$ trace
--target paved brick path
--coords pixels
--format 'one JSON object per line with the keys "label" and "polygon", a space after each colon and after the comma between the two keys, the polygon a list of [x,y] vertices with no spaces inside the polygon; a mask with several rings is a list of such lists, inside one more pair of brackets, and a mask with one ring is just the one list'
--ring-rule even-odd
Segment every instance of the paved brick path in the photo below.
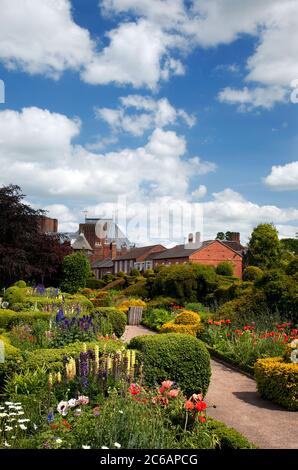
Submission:
{"label": "paved brick path", "polygon": [[[229,426],[235,428],[262,449],[272,449],[276,448],[287,449],[298,449],[298,412],[289,412],[261,398],[256,391],[256,385],[254,380],[218,362],[212,360],[212,377],[206,400],[208,404],[208,414]],[[127,342],[135,336],[155,333],[143,327],[127,326],[123,339]],[[213,404],[217,408],[212,408]]]}

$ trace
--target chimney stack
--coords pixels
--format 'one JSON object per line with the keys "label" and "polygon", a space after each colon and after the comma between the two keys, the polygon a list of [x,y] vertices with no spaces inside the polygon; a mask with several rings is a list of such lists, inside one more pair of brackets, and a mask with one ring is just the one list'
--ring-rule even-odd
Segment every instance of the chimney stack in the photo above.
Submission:
{"label": "chimney stack", "polygon": [[240,243],[240,233],[238,232],[231,232],[231,241],[237,242]]}
{"label": "chimney stack", "polygon": [[194,242],[194,238],[192,233],[189,233],[188,238],[188,243],[191,244]]}
{"label": "chimney stack", "polygon": [[196,232],[196,236],[195,240],[197,246],[198,245],[201,243],[201,232]]}

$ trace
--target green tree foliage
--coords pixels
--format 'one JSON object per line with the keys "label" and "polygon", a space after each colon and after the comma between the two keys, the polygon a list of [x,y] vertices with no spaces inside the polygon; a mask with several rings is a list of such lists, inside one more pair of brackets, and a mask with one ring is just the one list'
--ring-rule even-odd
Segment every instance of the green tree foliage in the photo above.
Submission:
{"label": "green tree foliage", "polygon": [[286,274],[290,275],[291,276],[297,276],[298,272],[298,256],[297,256],[287,265],[286,270]]}
{"label": "green tree foliage", "polygon": [[253,282],[261,279],[264,273],[261,269],[255,266],[248,266],[244,269],[243,274],[243,281],[251,281]]}
{"label": "green tree foliage", "polygon": [[298,238],[287,238],[285,239],[281,239],[280,241],[282,248],[296,255],[298,255]]}
{"label": "green tree foliage", "polygon": [[62,268],[62,281],[61,286],[62,290],[68,293],[73,294],[77,292],[81,288],[86,287],[87,280],[90,276],[90,264],[86,256],[83,253],[79,252],[67,256],[64,258]]}
{"label": "green tree foliage", "polygon": [[225,232],[227,233],[222,232],[218,232],[216,238],[217,240],[226,241],[230,241],[232,238],[232,233],[229,231]]}
{"label": "green tree foliage", "polygon": [[233,264],[227,261],[222,261],[224,262],[219,263],[216,268],[216,272],[218,275],[227,276],[233,276],[234,272],[234,269]]}
{"label": "green tree foliage", "polygon": [[246,257],[247,264],[259,267],[262,269],[268,269],[277,267],[280,263],[281,253],[281,247],[276,228],[271,224],[259,224],[253,231],[248,245],[248,249]]}
{"label": "green tree foliage", "polygon": [[209,293],[213,292],[218,287],[218,280],[216,272],[212,266],[208,266],[196,264],[186,264],[184,265],[173,265],[165,268],[158,272],[153,282],[149,283],[150,296],[153,297],[161,295],[174,298],[182,304],[189,302],[203,301]]}

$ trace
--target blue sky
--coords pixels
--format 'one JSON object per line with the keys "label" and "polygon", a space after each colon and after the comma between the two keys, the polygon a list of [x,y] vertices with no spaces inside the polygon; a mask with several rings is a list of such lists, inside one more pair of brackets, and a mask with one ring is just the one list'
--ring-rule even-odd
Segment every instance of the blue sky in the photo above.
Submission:
{"label": "blue sky", "polygon": [[[140,205],[140,224],[145,225],[145,209],[151,201],[159,204],[200,203],[203,209],[205,238],[213,237],[220,230],[240,231],[245,241],[254,226],[263,221],[275,223],[282,237],[294,235],[298,230],[297,192],[298,188],[298,104],[293,101],[294,80],[298,79],[298,6],[295,0],[265,0],[262,4],[254,0],[242,0],[241,5],[235,0],[194,1],[172,0],[44,0],[3,0],[0,22],[0,77],[6,85],[5,103],[0,104],[0,184],[19,184],[31,204],[48,209],[50,215],[59,218],[61,230],[75,230],[85,208],[93,215],[109,215],[118,196],[125,196],[134,215],[136,202]],[[141,236],[140,243],[151,241]]]}

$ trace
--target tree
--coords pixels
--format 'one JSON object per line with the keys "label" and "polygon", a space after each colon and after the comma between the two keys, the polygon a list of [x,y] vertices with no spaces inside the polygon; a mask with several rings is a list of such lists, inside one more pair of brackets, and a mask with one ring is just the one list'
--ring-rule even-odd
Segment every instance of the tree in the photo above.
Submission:
{"label": "tree", "polygon": [[24,197],[19,186],[12,185],[0,188],[0,283],[6,286],[11,284],[20,279],[29,280],[35,279],[38,282],[48,279],[56,281],[62,261],[63,257],[71,251],[70,244],[65,241],[61,241],[57,236],[53,237],[41,233],[39,227],[40,217],[46,213],[41,210],[36,210],[27,205],[23,201]]}
{"label": "tree", "polygon": [[232,232],[228,231],[226,233],[222,232],[218,232],[216,238],[216,240],[227,241],[231,241],[232,239]]}
{"label": "tree", "polygon": [[81,288],[86,287],[86,283],[91,274],[90,264],[86,256],[82,252],[78,252],[67,256],[64,258],[62,268],[62,281],[61,286],[62,290],[68,293],[73,294],[77,292]]}
{"label": "tree", "polygon": [[259,267],[262,269],[268,269],[277,267],[280,263],[281,251],[281,247],[277,230],[273,224],[266,224],[259,224],[253,231],[249,242],[246,257],[246,264]]}
{"label": "tree", "polygon": [[288,238],[284,239],[281,239],[280,241],[283,248],[283,249],[296,255],[298,255],[298,238]]}

